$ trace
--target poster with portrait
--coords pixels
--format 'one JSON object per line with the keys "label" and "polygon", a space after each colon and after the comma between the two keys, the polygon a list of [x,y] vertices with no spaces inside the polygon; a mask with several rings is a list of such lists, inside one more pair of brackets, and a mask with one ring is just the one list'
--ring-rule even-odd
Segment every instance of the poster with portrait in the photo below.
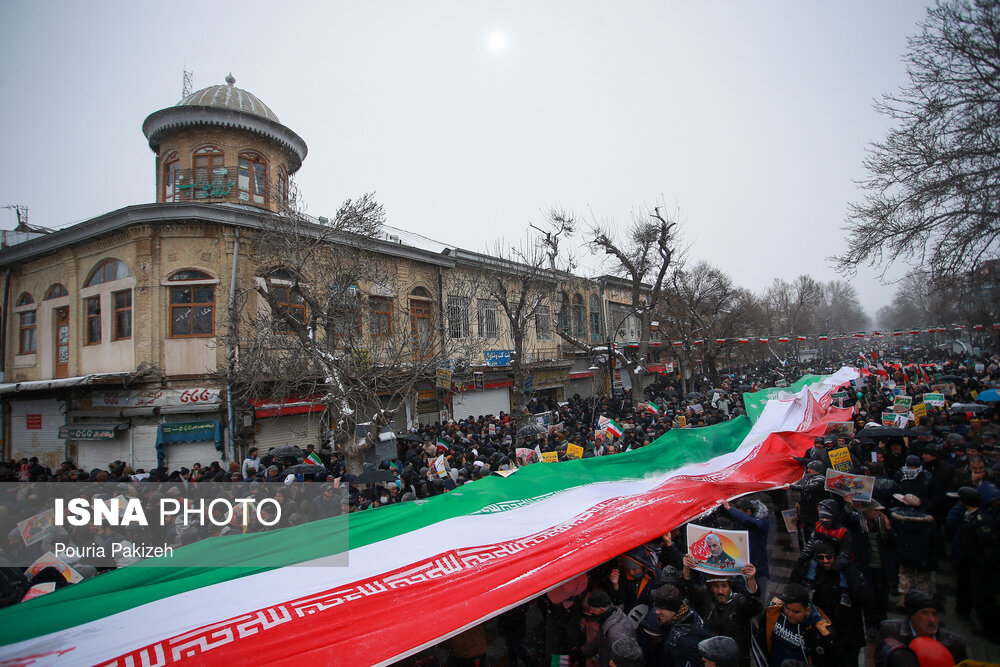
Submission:
{"label": "poster with portrait", "polygon": [[851,495],[854,500],[865,502],[871,501],[874,487],[875,478],[870,476],[852,474],[838,471],[831,468],[826,471],[826,479],[825,486],[826,490],[841,496]]}
{"label": "poster with portrait", "polygon": [[739,574],[744,566],[749,562],[749,544],[747,531],[726,530],[706,527],[693,524],[687,524],[687,539],[689,547],[689,553],[697,563],[694,569],[711,574],[725,574],[730,575]]}
{"label": "poster with portrait", "polygon": [[849,439],[854,437],[855,431],[855,426],[854,422],[846,421],[848,422],[829,422],[826,427],[825,435],[843,436]]}
{"label": "poster with portrait", "polygon": [[518,464],[522,466],[536,463],[540,460],[537,453],[534,449],[528,448],[520,447],[515,449],[516,457]]}
{"label": "poster with portrait", "polygon": [[59,571],[66,579],[68,583],[74,584],[83,580],[82,576],[62,559],[50,551],[47,551],[30,566],[24,572],[25,576],[30,579],[38,574],[47,567],[52,567]]}
{"label": "poster with portrait", "polygon": [[798,510],[794,508],[782,510],[781,515],[787,532],[791,533],[795,533],[797,529],[799,519],[798,514]]}
{"label": "poster with portrait", "polygon": [[52,535],[54,528],[54,509],[48,509],[23,520],[17,524],[17,528],[25,545],[29,546],[46,538]]}

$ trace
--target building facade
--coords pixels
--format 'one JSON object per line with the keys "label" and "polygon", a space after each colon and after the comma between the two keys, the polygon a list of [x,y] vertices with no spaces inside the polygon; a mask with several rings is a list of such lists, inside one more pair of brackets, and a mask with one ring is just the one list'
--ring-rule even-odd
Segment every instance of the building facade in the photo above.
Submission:
{"label": "building facade", "polygon": [[[331,425],[318,418],[324,407],[313,397],[282,394],[235,402],[231,361],[241,353],[234,339],[236,308],[263,308],[254,289],[283,290],[280,267],[262,266],[251,249],[253,239],[286,219],[290,196],[289,180],[306,159],[307,144],[254,95],[237,87],[231,75],[224,84],[205,88],[146,118],[142,129],[155,156],[154,203],[123,208],[51,233],[27,235],[0,249],[0,265],[5,273],[0,350],[3,454],[15,458],[35,456],[51,468],[68,458],[84,469],[100,468],[117,459],[146,470],[159,464],[172,468],[241,457],[247,447],[322,443]],[[395,426],[511,411],[513,339],[502,306],[476,286],[488,258],[387,226],[368,248],[375,262],[394,266],[394,284],[352,284],[351,295],[357,299],[356,328],[367,337],[406,331],[415,347],[432,336],[469,343],[440,354],[438,376],[421,381],[397,410]],[[591,395],[607,388],[607,375],[595,366],[594,355],[566,343],[555,327],[588,344],[600,344],[615,334],[628,341],[619,295],[603,282],[553,276],[551,291],[525,331],[523,343],[527,393],[561,401],[574,394]],[[237,306],[237,295],[250,295]]]}

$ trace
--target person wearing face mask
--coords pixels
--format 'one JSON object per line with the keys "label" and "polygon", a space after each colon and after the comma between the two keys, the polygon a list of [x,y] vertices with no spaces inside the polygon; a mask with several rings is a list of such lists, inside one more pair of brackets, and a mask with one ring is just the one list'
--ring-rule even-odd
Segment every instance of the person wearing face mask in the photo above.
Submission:
{"label": "person wearing face mask", "polygon": [[[844,522],[840,506],[836,500],[829,498],[820,502],[817,507],[818,520],[810,534],[800,554],[796,569],[803,569],[814,554],[816,545],[823,541],[835,544],[841,566],[845,567],[854,561],[854,536],[852,531]],[[854,519],[852,515],[848,517]]]}
{"label": "person wearing face mask", "polygon": [[797,660],[812,665],[829,666],[838,665],[840,660],[833,626],[829,618],[810,601],[809,590],[801,584],[789,584],[782,595],[772,601],[765,613],[765,620],[754,640],[754,654],[758,664],[767,667],[780,667],[785,660]]}

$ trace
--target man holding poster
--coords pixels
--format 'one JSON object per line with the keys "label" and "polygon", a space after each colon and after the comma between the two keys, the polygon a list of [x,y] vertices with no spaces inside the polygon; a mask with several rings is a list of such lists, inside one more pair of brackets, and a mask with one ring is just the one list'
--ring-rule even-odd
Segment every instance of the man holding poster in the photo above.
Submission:
{"label": "man holding poster", "polygon": [[[691,553],[684,556],[682,575],[687,583],[695,606],[707,612],[704,618],[710,630],[717,635],[724,635],[735,639],[740,649],[741,667],[750,667],[750,631],[752,620],[764,610],[756,578],[756,568],[744,559],[742,566],[732,574],[743,574],[747,590],[736,592],[729,577],[706,565],[709,558],[732,561],[739,557],[745,557],[748,552],[739,552],[739,556],[724,557],[725,550],[715,547],[717,553],[704,557],[702,546],[695,545],[709,543],[705,548],[711,550],[716,537],[721,545],[725,539],[727,548],[736,543],[729,538],[732,533],[744,532],[717,530],[688,524],[688,537]],[[691,572],[695,569],[709,573],[703,586],[693,579]],[[692,542],[692,536],[700,533],[701,537]]]}

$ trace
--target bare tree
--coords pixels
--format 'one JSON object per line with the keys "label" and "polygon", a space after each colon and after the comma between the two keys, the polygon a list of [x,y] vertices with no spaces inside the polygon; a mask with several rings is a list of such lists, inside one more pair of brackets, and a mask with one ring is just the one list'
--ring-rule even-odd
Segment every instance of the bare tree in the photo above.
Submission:
{"label": "bare tree", "polygon": [[[752,297],[736,286],[728,275],[706,262],[699,262],[689,269],[681,267],[672,273],[668,295],[657,315],[661,330],[671,339],[682,341],[682,346],[677,351],[681,360],[688,368],[695,355],[700,356],[704,370],[714,386],[719,386],[717,363],[720,356],[729,353],[735,345],[734,338],[745,334],[750,324]],[[686,373],[682,368],[682,390],[688,392]]]}
{"label": "bare tree", "polygon": [[871,321],[862,306],[856,289],[848,282],[841,280],[833,280],[821,285],[821,299],[814,313],[814,330],[818,333],[827,333],[833,331],[856,331],[866,329]]}
{"label": "bare tree", "polygon": [[[614,345],[610,351],[628,373],[633,388],[632,401],[636,406],[642,398],[640,381],[644,374],[649,355],[654,313],[658,311],[666,299],[669,272],[681,256],[677,246],[677,222],[669,219],[658,207],[646,216],[635,216],[623,235],[619,236],[611,225],[594,222],[589,228],[585,241],[591,252],[605,255],[610,264],[611,275],[622,278],[627,285],[629,314],[638,320],[638,344],[636,348]],[[558,327],[559,336],[576,347],[591,353],[608,352],[608,346],[594,346],[573,336],[563,327]],[[609,336],[613,335],[615,323],[608,321]]]}
{"label": "bare tree", "polygon": [[891,303],[878,311],[878,319],[880,326],[890,329],[926,328],[958,321],[960,316],[955,307],[956,295],[952,288],[936,284],[926,271],[912,270],[906,274],[899,283]]}
{"label": "bare tree", "polygon": [[[426,299],[426,318],[395,291],[402,288],[396,262],[374,260],[386,250],[381,234],[384,217],[382,206],[369,193],[354,201],[346,200],[332,220],[311,220],[292,207],[283,215],[270,217],[250,239],[250,256],[256,271],[251,286],[235,299],[230,330],[237,356],[233,365],[234,395],[243,400],[306,397],[324,408],[319,417],[333,428],[331,436],[344,455],[348,473],[362,473],[365,453],[376,444],[380,429],[393,421],[395,411],[412,399],[418,383],[432,381],[442,360],[453,352],[432,315],[432,299]],[[371,423],[366,438],[355,438],[355,427]]]}
{"label": "bare tree", "polygon": [[857,264],[882,265],[884,270],[899,259],[931,270],[936,279],[962,279],[983,262],[996,257],[1000,222],[1000,6],[996,0],[939,0],[920,25],[920,32],[909,39],[908,62],[909,84],[897,93],[885,96],[875,108],[896,123],[884,140],[872,144],[864,164],[869,176],[860,183],[867,192],[864,200],[852,205],[846,230],[849,234],[847,252],[835,259],[842,273],[852,276]]}
{"label": "bare tree", "polygon": [[769,321],[772,327],[771,334],[788,334],[811,333],[814,328],[814,317],[816,310],[822,303],[823,294],[821,285],[808,275],[800,275],[790,283],[782,279],[775,279],[769,288],[765,291],[763,299]]}

